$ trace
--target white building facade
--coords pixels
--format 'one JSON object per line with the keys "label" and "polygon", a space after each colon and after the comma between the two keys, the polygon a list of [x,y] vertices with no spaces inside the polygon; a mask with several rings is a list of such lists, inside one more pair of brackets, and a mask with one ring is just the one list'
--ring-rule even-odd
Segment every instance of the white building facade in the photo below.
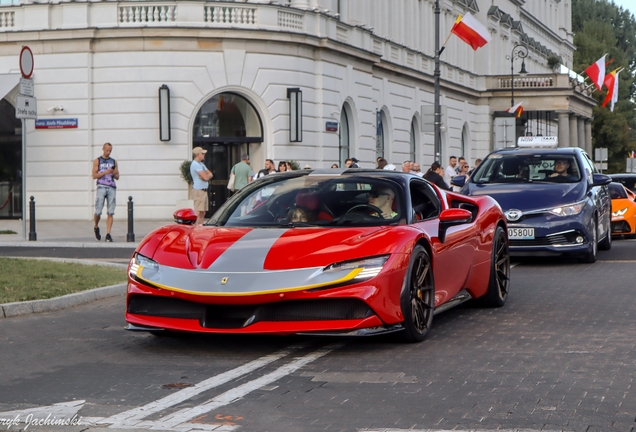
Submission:
{"label": "white building facade", "polygon": [[[136,219],[170,219],[177,201],[187,198],[188,191],[178,169],[195,145],[207,148],[206,163],[215,175],[209,189],[212,212],[225,200],[229,170],[243,152],[249,154],[254,171],[261,169],[265,159],[298,161],[299,166],[328,167],[349,157],[359,158],[361,167],[374,168],[379,155],[396,165],[405,160],[417,160],[425,170],[435,159],[429,113],[434,99],[434,0],[146,1],[53,1],[0,6],[0,119],[0,207],[0,218],[21,217],[20,167],[23,155],[26,159],[26,196],[35,196],[38,219],[92,219],[95,190],[90,168],[105,142],[110,142],[120,170],[117,217],[125,217],[127,197],[133,197]],[[493,40],[478,51],[451,35],[441,55],[441,101],[445,114],[441,142],[442,164],[450,155],[465,156],[470,163],[523,134],[559,135],[561,144],[591,148],[591,113],[594,102],[585,86],[566,74],[555,73],[550,59],[557,58],[566,68],[572,65],[571,0],[494,0],[495,6],[479,0],[440,0],[440,39],[444,42],[458,14],[472,13],[489,29]],[[19,52],[27,44],[34,54],[34,87],[39,121],[70,119],[75,128],[35,128],[35,120],[25,120],[26,155],[21,154],[21,122],[14,118],[19,76]],[[160,141],[159,87],[169,88],[170,140]],[[511,106],[511,98],[524,102],[525,116],[517,120],[503,112]],[[516,43],[528,48],[526,59],[511,57]],[[300,111],[290,106],[290,92],[302,99]],[[528,76],[517,74],[523,60]]]}

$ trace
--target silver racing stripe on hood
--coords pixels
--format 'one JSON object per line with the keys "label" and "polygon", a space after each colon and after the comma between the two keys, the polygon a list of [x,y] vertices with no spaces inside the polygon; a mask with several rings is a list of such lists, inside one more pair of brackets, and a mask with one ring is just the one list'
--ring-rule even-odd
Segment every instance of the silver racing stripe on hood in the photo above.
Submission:
{"label": "silver racing stripe on hood", "polygon": [[288,229],[254,229],[243,236],[224,251],[207,269],[213,271],[236,272],[242,272],[263,271],[265,260],[274,243],[288,231]]}
{"label": "silver racing stripe on hood", "polygon": [[206,269],[182,269],[159,264],[156,269],[140,266],[136,273],[137,278],[163,289],[201,295],[255,295],[291,291],[298,291],[346,283],[354,279],[363,269],[355,269],[323,271],[323,266],[306,268],[274,271],[264,269],[264,261],[271,247],[287,230],[271,229],[257,229],[248,233],[231,246]]}

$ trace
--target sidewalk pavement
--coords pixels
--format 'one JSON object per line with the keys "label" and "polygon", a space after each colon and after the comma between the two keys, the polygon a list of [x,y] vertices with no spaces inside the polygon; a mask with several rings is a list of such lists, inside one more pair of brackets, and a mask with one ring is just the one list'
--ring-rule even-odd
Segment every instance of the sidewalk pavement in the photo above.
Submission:
{"label": "sidewalk pavement", "polygon": [[26,235],[23,235],[22,220],[0,219],[0,231],[11,230],[18,234],[0,234],[0,246],[51,247],[95,247],[134,248],[148,234],[155,229],[168,224],[173,224],[174,220],[145,220],[135,221],[133,229],[135,242],[127,242],[127,234],[128,230],[127,221],[115,219],[111,233],[114,243],[108,243],[104,241],[106,234],[106,221],[104,217],[99,225],[102,237],[101,241],[97,241],[94,235],[92,220],[81,221],[75,220],[48,220],[36,221],[35,229],[37,241],[29,241],[30,224],[28,220],[26,226]]}

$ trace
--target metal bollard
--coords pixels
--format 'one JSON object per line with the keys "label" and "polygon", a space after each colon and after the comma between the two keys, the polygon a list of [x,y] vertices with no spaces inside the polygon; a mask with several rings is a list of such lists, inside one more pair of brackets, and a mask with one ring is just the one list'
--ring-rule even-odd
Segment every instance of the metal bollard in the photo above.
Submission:
{"label": "metal bollard", "polygon": [[29,208],[29,220],[30,224],[29,241],[36,241],[37,239],[36,227],[35,214],[35,204],[34,197],[32,196],[30,197]]}
{"label": "metal bollard", "polygon": [[127,242],[135,242],[135,238],[133,224],[134,220],[133,213],[133,205],[132,196],[128,196],[128,204],[127,208],[128,210],[128,225]]}

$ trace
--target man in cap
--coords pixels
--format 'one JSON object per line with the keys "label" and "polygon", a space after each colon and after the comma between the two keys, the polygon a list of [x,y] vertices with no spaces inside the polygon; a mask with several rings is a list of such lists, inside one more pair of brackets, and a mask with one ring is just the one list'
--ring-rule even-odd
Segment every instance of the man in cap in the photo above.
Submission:
{"label": "man in cap", "polygon": [[207,151],[200,147],[196,147],[192,149],[193,156],[193,160],[190,167],[190,171],[193,181],[192,197],[194,201],[194,208],[197,213],[196,225],[202,225],[206,212],[209,208],[208,193],[208,182],[213,176],[212,172],[203,163]]}
{"label": "man in cap", "polygon": [[351,158],[351,163],[349,167],[350,168],[360,168],[359,164],[359,160],[355,158]]}

